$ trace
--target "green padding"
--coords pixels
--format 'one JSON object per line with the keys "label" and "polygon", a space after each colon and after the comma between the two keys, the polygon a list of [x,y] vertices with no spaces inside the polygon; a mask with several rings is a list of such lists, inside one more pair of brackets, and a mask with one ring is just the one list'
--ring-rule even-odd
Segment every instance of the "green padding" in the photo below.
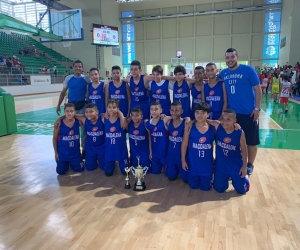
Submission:
{"label": "green padding", "polygon": [[14,98],[11,94],[4,92],[1,94],[3,95],[4,109],[5,114],[6,118],[7,134],[11,134],[17,132],[16,114],[15,109],[15,105]]}
{"label": "green padding", "polygon": [[2,94],[2,92],[7,92],[1,88],[0,89],[0,97]]}
{"label": "green padding", "polygon": [[1,95],[0,97],[0,136],[7,135],[7,128],[5,115],[4,108],[4,104],[3,99],[4,99]]}

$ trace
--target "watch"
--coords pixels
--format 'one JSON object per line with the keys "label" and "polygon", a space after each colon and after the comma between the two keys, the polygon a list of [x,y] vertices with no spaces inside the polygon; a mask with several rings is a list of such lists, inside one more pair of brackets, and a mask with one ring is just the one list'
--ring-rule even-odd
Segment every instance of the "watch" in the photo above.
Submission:
{"label": "watch", "polygon": [[254,110],[259,111],[261,111],[261,108],[256,108],[255,106]]}

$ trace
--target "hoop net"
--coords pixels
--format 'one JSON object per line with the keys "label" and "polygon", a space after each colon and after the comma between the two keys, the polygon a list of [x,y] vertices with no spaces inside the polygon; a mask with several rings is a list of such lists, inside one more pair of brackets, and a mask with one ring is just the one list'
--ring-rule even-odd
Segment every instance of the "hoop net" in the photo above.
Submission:
{"label": "hoop net", "polygon": [[181,65],[185,67],[186,65],[186,58],[171,58],[171,67],[175,67],[179,65]]}
{"label": "hoop net", "polygon": [[69,48],[69,50],[71,50],[71,46],[72,42],[70,41],[64,41],[66,42],[63,41],[62,43],[64,48]]}

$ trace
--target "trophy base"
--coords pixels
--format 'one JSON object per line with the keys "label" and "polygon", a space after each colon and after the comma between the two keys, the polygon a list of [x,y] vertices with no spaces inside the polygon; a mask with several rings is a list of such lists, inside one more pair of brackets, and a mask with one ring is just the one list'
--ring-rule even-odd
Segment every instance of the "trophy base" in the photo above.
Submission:
{"label": "trophy base", "polygon": [[137,183],[135,183],[133,191],[144,191],[146,188],[145,182],[142,182],[142,185],[137,185]]}
{"label": "trophy base", "polygon": [[126,183],[124,189],[130,189],[131,187],[130,183],[127,184]]}

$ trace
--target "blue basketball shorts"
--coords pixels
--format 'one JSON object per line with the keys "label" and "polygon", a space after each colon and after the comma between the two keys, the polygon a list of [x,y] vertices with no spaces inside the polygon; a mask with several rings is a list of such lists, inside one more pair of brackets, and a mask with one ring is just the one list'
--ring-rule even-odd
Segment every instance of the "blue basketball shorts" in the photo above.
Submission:
{"label": "blue basketball shorts", "polygon": [[188,170],[187,176],[188,178],[188,183],[190,187],[190,188],[195,189],[199,189],[205,191],[207,191],[211,189],[212,185],[212,175],[202,176],[203,175],[198,175]]}
{"label": "blue basketball shorts", "polygon": [[187,171],[183,170],[182,165],[181,163],[176,163],[169,161],[168,160],[167,165],[165,172],[165,175],[170,179],[176,179],[180,174],[180,176],[183,181],[187,181],[188,179],[187,175]]}
{"label": "blue basketball shorts", "polygon": [[105,162],[105,144],[102,145],[97,147],[89,146],[91,145],[86,144],[86,150],[85,155],[86,159],[85,164],[86,170],[90,171],[95,170],[98,166],[98,161],[100,169],[104,170]]}
{"label": "blue basketball shorts", "polygon": [[84,164],[81,158],[81,157],[76,159],[68,161],[60,161],[62,160],[57,161],[57,165],[56,170],[57,174],[62,175],[67,174],[65,173],[69,170],[69,166],[73,171],[78,172],[83,172],[84,170]]}

